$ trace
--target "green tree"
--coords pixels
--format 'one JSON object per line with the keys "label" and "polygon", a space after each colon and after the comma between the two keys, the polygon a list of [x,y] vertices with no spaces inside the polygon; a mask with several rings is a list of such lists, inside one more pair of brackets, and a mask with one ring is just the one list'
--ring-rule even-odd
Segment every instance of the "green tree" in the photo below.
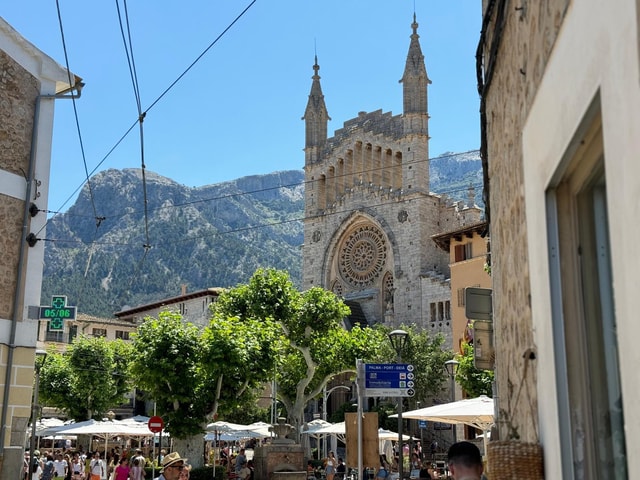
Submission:
{"label": "green tree", "polygon": [[474,365],[474,349],[473,344],[463,343],[463,354],[456,358],[459,362],[456,374],[456,381],[462,388],[466,392],[469,397],[474,398],[482,395],[486,395],[492,398],[492,385],[494,378],[494,371],[476,369]]}
{"label": "green tree", "polygon": [[252,277],[247,285],[241,285],[220,296],[214,307],[216,314],[236,317],[246,320],[258,320],[264,322],[276,322],[284,334],[276,371],[277,395],[287,411],[289,421],[295,425],[301,425],[305,406],[322,392],[323,387],[335,376],[347,372],[355,372],[356,358],[372,358],[377,352],[377,347],[384,340],[380,330],[356,327],[349,331],[343,328],[342,321],[349,313],[348,307],[330,291],[315,287],[301,293],[297,291],[286,272],[272,269],[259,269]]}
{"label": "green tree", "polygon": [[58,408],[77,421],[87,420],[92,418],[101,419],[108,410],[126,401],[125,394],[131,391],[132,385],[127,376],[128,365],[131,357],[131,346],[121,340],[109,341],[101,337],[90,338],[79,335],[65,353],[50,351],[41,369],[40,394],[44,404]]}
{"label": "green tree", "polygon": [[171,435],[176,449],[191,458],[194,465],[198,465],[201,457],[201,435],[205,426],[219,410],[228,412],[243,409],[251,402],[255,402],[255,391],[273,370],[273,360],[278,343],[277,338],[278,330],[273,323],[242,320],[217,314],[213,316],[209,326],[203,330],[183,320],[179,313],[165,311],[160,313],[157,319],[149,317],[139,327],[134,339],[134,352],[131,372],[138,384],[156,404],[156,412],[165,420],[165,428]]}
{"label": "green tree", "polygon": [[147,393],[149,398],[155,402],[156,412],[162,416],[167,430],[173,437],[182,438],[201,432],[207,408],[213,401],[212,389],[206,387],[205,382],[206,374],[202,367],[203,350],[199,330],[194,324],[183,322],[180,314],[173,312],[160,312],[157,319],[149,317],[139,326],[133,338],[134,353],[130,371],[138,387]]}

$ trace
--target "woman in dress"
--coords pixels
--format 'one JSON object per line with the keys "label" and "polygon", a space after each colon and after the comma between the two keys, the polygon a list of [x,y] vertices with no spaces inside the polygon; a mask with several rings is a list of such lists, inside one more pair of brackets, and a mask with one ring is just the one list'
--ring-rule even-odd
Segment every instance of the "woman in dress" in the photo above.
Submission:
{"label": "woman in dress", "polygon": [[336,472],[337,462],[335,457],[334,452],[331,451],[325,461],[325,472],[326,480],[333,480]]}
{"label": "woman in dress", "polygon": [[140,462],[140,458],[138,457],[134,457],[132,467],[131,465],[130,476],[131,480],[144,480],[143,469]]}

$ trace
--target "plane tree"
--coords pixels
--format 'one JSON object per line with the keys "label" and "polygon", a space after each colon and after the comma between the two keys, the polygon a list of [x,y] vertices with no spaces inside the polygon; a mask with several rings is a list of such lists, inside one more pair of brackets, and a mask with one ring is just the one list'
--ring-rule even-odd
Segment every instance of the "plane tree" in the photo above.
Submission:
{"label": "plane tree", "polygon": [[134,353],[130,371],[137,384],[154,403],[157,414],[163,417],[166,430],[171,434],[175,449],[192,459],[193,465],[198,465],[201,459],[202,431],[220,410],[236,409],[255,399],[255,389],[267,379],[273,368],[273,360],[278,343],[276,326],[267,322],[242,321],[237,317],[214,315],[208,327],[202,329],[184,320],[178,312],[163,311],[159,313],[158,318],[147,317],[133,337]]}
{"label": "plane tree", "polygon": [[42,364],[40,374],[40,399],[46,405],[58,408],[77,421],[92,419],[102,419],[107,411],[117,405],[125,403],[126,399],[125,395],[131,391],[132,385],[127,373],[128,366],[131,356],[131,345],[121,340],[109,341],[102,337],[77,336],[66,352],[61,353],[51,349]]}
{"label": "plane tree", "polygon": [[355,327],[350,330],[344,329],[342,321],[349,313],[349,308],[333,292],[317,287],[302,292],[297,291],[286,272],[270,269],[260,269],[253,275],[248,284],[239,286],[222,294],[213,307],[216,314],[238,317],[247,321],[275,322],[282,331],[282,341],[275,376],[277,383],[277,396],[287,410],[288,421],[297,426],[302,425],[304,409],[308,402],[319,395],[326,384],[337,375],[348,372],[355,372],[356,358],[366,359],[375,357],[380,343],[386,340],[381,330]]}

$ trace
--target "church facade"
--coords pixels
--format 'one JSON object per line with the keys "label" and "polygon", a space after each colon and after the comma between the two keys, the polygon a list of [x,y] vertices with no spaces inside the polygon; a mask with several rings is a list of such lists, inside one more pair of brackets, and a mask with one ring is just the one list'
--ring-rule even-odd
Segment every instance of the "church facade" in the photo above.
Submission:
{"label": "church facade", "polygon": [[403,113],[395,116],[386,111],[361,112],[328,138],[327,129],[329,117],[321,87],[317,57],[314,66],[311,90],[303,119],[306,127],[305,152],[305,218],[302,287],[322,286],[341,296],[352,309],[351,322],[373,324],[383,322],[393,327],[403,324],[450,334],[451,298],[448,255],[437,247],[431,236],[479,222],[483,214],[470,194],[468,206],[429,191],[429,150],[428,77],[417,31],[418,25],[414,16],[406,65],[401,80],[403,91]]}

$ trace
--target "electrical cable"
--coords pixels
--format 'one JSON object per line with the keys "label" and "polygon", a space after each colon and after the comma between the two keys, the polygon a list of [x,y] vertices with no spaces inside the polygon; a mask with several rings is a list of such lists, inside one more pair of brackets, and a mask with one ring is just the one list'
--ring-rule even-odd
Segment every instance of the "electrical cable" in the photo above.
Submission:
{"label": "electrical cable", "polygon": [[[94,217],[98,217],[90,180],[88,170],[85,151],[81,132],[77,107],[75,99],[75,94],[71,96],[72,101],[76,126],[82,158],[84,166],[86,180],[85,181],[88,185],[89,193],[94,213]],[[65,64],[67,71],[69,85],[75,85],[71,78],[71,70],[69,65],[69,61],[63,25],[60,7],[59,0],[56,0],[56,4],[58,20],[60,31],[62,44],[65,60]]]}
{"label": "electrical cable", "polygon": [[144,150],[144,121],[146,114],[142,112],[140,93],[135,63],[127,5],[126,0],[123,0],[124,4],[126,25],[127,35],[125,35],[119,4],[119,0],[116,0],[116,5],[121,33],[129,67],[137,107],[139,123],[140,141],[141,170],[142,176],[143,200],[144,213],[145,241],[143,248],[147,251],[151,248],[149,230],[148,204],[146,174],[146,168]]}
{"label": "electrical cable", "polygon": [[[151,209],[151,211],[157,211],[183,207],[217,200],[226,199],[266,192],[276,190],[283,188],[293,188],[301,186],[306,186],[310,184],[319,182],[320,180],[305,181],[253,190],[239,192],[181,203],[156,207]],[[469,150],[469,151],[446,155],[442,155],[431,159],[415,160],[407,163],[406,165],[410,166],[425,162],[426,161],[433,162],[440,159],[449,158],[472,153],[477,152],[477,150]],[[446,190],[435,192],[436,195],[450,195],[459,192],[468,191],[468,187],[462,187],[458,189]],[[139,209],[122,213],[110,215],[108,218],[110,220],[140,213]],[[372,173],[386,168],[384,166],[364,171],[363,173]],[[66,215],[76,217],[90,217],[87,215],[78,214],[66,212]],[[342,178],[354,175],[350,174],[337,175],[332,178]],[[48,211],[45,212],[59,214],[64,212]]]}
{"label": "electrical cable", "polygon": [[[311,216],[305,216],[257,225],[253,225],[209,234],[196,237],[186,238],[182,240],[170,243],[158,243],[156,246],[159,250],[166,246],[177,245],[197,240],[229,234],[250,231],[262,228],[271,227],[296,222],[301,222],[319,216],[313,215]],[[84,242],[75,240],[53,239],[44,238],[39,240],[57,243],[63,243],[85,245]],[[106,246],[126,246],[130,247],[136,245],[128,242],[110,242],[100,241],[96,244]],[[354,211],[354,208],[348,208],[346,209],[333,212],[325,213],[322,216],[340,215]],[[368,209],[383,206],[388,204],[388,202],[382,202],[377,204],[369,204],[362,207]],[[408,200],[410,203],[412,200]]]}
{"label": "electrical cable", "polygon": [[[196,64],[230,29],[258,0],[253,0],[216,38],[187,68],[183,73],[178,76],[146,110],[144,115],[160,101]],[[87,182],[90,175],[96,172],[128,135],[139,122],[140,116],[134,123],[129,127],[114,145],[103,157],[87,176],[87,180],[83,181],[57,210],[61,210]],[[41,229],[46,228],[46,224],[52,219],[48,220]]]}

